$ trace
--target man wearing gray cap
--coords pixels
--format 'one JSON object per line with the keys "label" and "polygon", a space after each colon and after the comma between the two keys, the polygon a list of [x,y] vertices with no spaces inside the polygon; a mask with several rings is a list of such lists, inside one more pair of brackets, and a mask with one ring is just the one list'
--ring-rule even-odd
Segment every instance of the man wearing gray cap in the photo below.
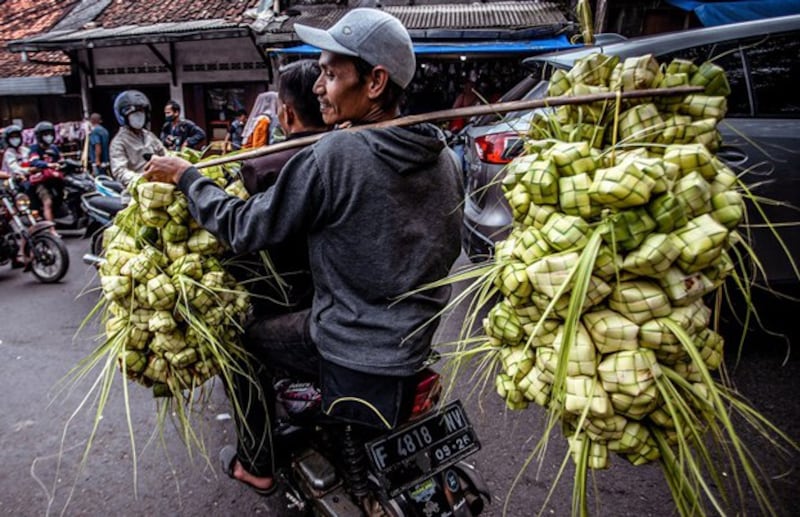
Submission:
{"label": "man wearing gray cap", "polygon": [[[357,126],[394,119],[400,112],[400,100],[416,69],[410,35],[397,19],[377,9],[354,9],[328,30],[299,25],[294,26],[301,40],[321,49],[320,75],[314,86],[325,124],[351,123],[353,129],[333,131],[289,160],[274,187],[245,201],[231,197],[184,161],[174,157],[154,157],[147,169],[147,179],[174,182],[189,197],[192,216],[237,252],[256,251],[302,233],[307,236],[315,296],[310,310],[247,323],[245,346],[270,370],[285,370],[320,383],[323,410],[328,416],[385,430],[400,424],[410,413],[415,385],[415,374],[429,354],[438,314],[450,298],[447,286],[411,293],[417,288],[445,277],[460,252],[462,174],[439,129],[431,124],[359,130]],[[264,493],[273,488],[272,442],[254,431],[269,428],[269,415],[260,404],[247,404],[254,392],[246,379],[238,379],[230,393],[246,411],[243,422],[237,419],[239,447],[222,449],[223,466],[230,476]],[[271,411],[275,396],[269,381],[262,381],[267,408]]]}

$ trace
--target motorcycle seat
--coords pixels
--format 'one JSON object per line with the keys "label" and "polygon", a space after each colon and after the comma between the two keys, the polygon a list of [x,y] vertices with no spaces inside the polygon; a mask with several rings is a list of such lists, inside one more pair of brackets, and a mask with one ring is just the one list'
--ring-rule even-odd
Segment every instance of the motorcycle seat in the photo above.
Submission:
{"label": "motorcycle seat", "polygon": [[114,214],[123,208],[123,204],[120,198],[115,198],[100,196],[93,196],[89,198],[85,198],[86,203],[93,209],[102,211],[112,215]]}
{"label": "motorcycle seat", "polygon": [[96,179],[100,186],[116,193],[121,194],[125,189],[123,184],[109,177],[105,176],[98,176]]}

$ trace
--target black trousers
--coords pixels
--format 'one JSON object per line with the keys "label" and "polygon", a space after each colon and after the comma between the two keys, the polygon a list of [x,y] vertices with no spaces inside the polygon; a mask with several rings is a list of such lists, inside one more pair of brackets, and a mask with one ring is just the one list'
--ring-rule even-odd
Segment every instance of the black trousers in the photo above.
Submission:
{"label": "black trousers", "polygon": [[322,391],[322,411],[319,417],[320,423],[331,425],[355,424],[375,430],[386,430],[394,428],[410,415],[416,386],[416,376],[392,377],[360,372],[323,360],[311,338],[309,328],[310,308],[302,311],[248,321],[245,330],[245,345],[256,361],[240,364],[233,376],[228,394],[233,406],[237,429],[237,455],[245,470],[257,476],[271,476],[274,472],[274,445],[271,431],[275,418],[275,395],[273,384],[275,378],[286,376],[293,379],[314,382]]}

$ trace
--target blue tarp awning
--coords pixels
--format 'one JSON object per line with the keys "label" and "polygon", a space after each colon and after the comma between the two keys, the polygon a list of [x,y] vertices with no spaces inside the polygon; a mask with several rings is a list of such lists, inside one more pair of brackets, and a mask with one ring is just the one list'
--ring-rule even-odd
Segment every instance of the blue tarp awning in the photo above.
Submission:
{"label": "blue tarp awning", "polygon": [[[417,55],[446,55],[505,54],[529,54],[537,52],[546,52],[577,47],[581,45],[573,45],[564,34],[553,38],[513,41],[496,41],[453,43],[413,43],[414,50]],[[278,54],[313,55],[321,53],[318,48],[305,44],[291,47],[267,48],[268,52]]]}
{"label": "blue tarp awning", "polygon": [[800,0],[747,0],[715,1],[685,0],[666,0],[669,4],[686,11],[693,11],[704,26],[712,26],[796,14],[800,14]]}

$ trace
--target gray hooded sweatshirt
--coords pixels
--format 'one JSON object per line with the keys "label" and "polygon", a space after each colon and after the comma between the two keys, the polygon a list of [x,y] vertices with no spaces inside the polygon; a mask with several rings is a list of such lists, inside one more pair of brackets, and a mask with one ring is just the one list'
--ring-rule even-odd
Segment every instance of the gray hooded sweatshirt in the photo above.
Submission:
{"label": "gray hooded sweatshirt", "polygon": [[446,286],[402,297],[415,289],[446,276],[460,252],[463,188],[461,171],[436,126],[421,124],[414,127],[332,132],[288,161],[273,187],[244,201],[229,196],[193,168],[183,174],[178,187],[187,195],[193,217],[236,252],[254,252],[297,235],[307,235],[314,290],[310,333],[322,356],[333,363],[365,373],[398,376],[412,375],[428,354],[436,324],[435,317],[449,299],[450,289]]}

